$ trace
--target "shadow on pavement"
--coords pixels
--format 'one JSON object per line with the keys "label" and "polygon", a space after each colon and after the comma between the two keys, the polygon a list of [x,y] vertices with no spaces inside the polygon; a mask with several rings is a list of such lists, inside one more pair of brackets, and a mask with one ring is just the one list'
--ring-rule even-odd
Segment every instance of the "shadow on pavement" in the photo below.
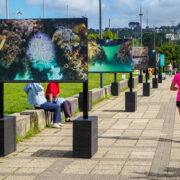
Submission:
{"label": "shadow on pavement", "polygon": [[105,110],[102,112],[127,112],[124,110]]}
{"label": "shadow on pavement", "polygon": [[180,141],[174,140],[163,138],[155,138],[151,137],[153,138],[149,137],[129,137],[115,136],[98,136],[98,138],[112,139],[116,139],[129,140],[151,140],[160,141],[167,142],[180,143]]}
{"label": "shadow on pavement", "polygon": [[57,158],[72,158],[72,151],[55,150],[38,150],[38,151],[32,154],[31,156],[34,157],[42,157]]}
{"label": "shadow on pavement", "polygon": [[[170,178],[177,179],[177,177],[180,177],[180,168],[176,168],[172,167],[171,168],[167,167],[167,169],[166,167],[162,173],[155,173],[151,172],[153,173],[149,172],[151,173],[143,172],[145,173],[141,172],[143,173],[139,172],[133,172],[140,175],[145,175],[146,177],[147,178],[151,180],[159,179],[161,178],[165,179],[164,178],[168,179]],[[140,179],[141,178],[145,178],[143,177],[136,177],[136,178]],[[135,177],[130,177],[133,179]]]}
{"label": "shadow on pavement", "polygon": [[137,95],[137,97],[145,97],[142,95]]}

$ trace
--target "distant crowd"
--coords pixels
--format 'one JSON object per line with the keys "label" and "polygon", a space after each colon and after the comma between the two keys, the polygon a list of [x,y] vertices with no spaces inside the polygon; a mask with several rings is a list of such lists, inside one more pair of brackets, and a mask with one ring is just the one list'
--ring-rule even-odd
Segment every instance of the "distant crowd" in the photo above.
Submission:
{"label": "distant crowd", "polygon": [[169,76],[171,77],[174,71],[174,75],[176,75],[178,70],[178,63],[175,61],[173,61],[173,66],[170,61],[169,65],[168,63],[168,68]]}

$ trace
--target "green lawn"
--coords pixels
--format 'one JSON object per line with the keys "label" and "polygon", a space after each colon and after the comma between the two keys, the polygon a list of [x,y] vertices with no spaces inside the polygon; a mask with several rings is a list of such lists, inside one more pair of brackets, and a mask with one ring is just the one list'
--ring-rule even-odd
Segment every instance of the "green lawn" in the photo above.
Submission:
{"label": "green lawn", "polygon": [[[25,92],[23,90],[24,85],[25,87],[25,83],[5,83],[4,88],[5,86],[4,93],[4,112],[5,116],[16,112],[20,112],[24,110],[33,108],[33,107],[28,105],[27,96]],[[60,96],[63,97],[69,97],[76,94],[80,94],[78,93],[81,92],[83,88],[83,84],[81,83],[64,83],[60,84]],[[89,90],[100,87],[100,75],[98,74],[89,74]],[[104,74],[104,85],[108,85],[114,82],[114,74]],[[117,81],[119,81],[121,80],[122,74],[118,73],[117,76]],[[42,84],[46,91],[46,89],[47,83],[42,83]],[[125,76],[128,78],[129,77],[129,73]]]}

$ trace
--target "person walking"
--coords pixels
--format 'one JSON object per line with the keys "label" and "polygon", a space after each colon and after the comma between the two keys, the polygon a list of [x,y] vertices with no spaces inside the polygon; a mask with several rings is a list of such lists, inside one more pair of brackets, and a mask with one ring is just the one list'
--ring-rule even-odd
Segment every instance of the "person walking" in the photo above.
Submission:
{"label": "person walking", "polygon": [[175,75],[176,75],[178,68],[178,64],[175,60],[173,63],[174,76]]}
{"label": "person walking", "polygon": [[58,97],[57,96],[60,92],[59,83],[49,83],[46,90],[46,97],[49,102],[54,103],[59,105],[64,112],[65,118],[65,122],[72,122],[71,117],[72,115],[71,104],[67,99]]}
{"label": "person walking", "polygon": [[44,89],[41,84],[42,83],[27,83],[24,88],[23,90],[25,91],[28,97],[28,99],[29,105],[33,105],[36,109],[43,109],[49,111],[54,112],[53,119],[53,123],[52,127],[55,128],[61,128],[61,126],[59,125],[61,121],[60,107],[59,105],[48,102],[47,101],[44,95]]}
{"label": "person walking", "polygon": [[172,75],[172,73],[173,67],[171,63],[169,63],[168,68],[170,78]]}
{"label": "person walking", "polygon": [[173,91],[178,91],[176,101],[176,105],[179,111],[179,115],[180,113],[180,73],[177,73],[174,77],[171,84],[170,90]]}

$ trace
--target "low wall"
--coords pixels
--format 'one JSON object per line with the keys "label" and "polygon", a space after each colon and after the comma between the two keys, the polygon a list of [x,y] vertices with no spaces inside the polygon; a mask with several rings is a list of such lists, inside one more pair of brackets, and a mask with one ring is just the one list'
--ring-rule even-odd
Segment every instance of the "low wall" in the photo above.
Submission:
{"label": "low wall", "polygon": [[[45,111],[41,109],[34,109],[30,110],[27,110],[20,113],[16,113],[12,115],[15,116],[16,116],[16,132],[19,137],[24,137],[29,130],[32,129],[37,129],[41,130],[45,128],[46,124],[49,124],[52,120],[52,113],[50,112]],[[108,85],[103,88],[97,88],[92,90],[92,101],[96,101],[105,97],[111,95],[111,85]],[[79,108],[79,95],[75,95],[71,97],[66,98],[71,102],[72,112],[76,112]],[[120,84],[120,88],[121,90],[128,87],[128,80],[126,80],[119,82]],[[135,84],[139,83],[138,82],[138,77],[135,77],[134,80]],[[62,112],[61,114],[63,118],[64,117],[64,113]]]}

